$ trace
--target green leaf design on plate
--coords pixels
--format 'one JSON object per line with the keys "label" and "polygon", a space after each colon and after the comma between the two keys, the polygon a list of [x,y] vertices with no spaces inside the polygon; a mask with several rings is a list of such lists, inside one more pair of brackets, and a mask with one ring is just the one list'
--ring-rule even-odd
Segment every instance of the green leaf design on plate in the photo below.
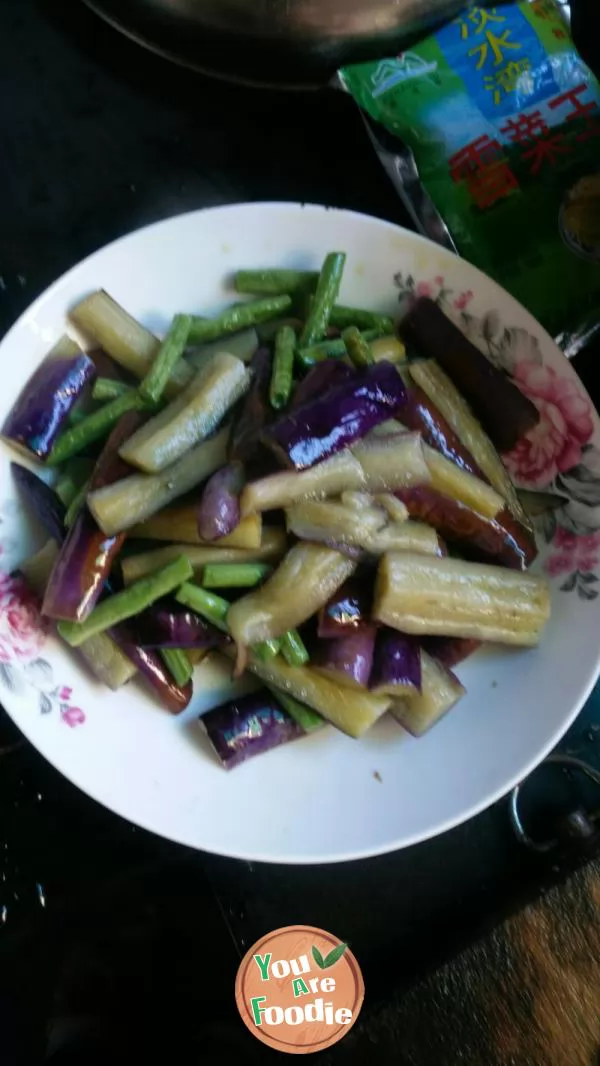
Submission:
{"label": "green leaf design on plate", "polygon": [[560,591],[569,592],[573,591],[575,589],[578,579],[578,571],[576,570],[568,576],[564,583],[560,587]]}
{"label": "green leaf design on plate", "polygon": [[317,947],[313,945],[312,948],[312,955],[314,960],[319,967],[319,968],[324,969],[326,965],[322,955]]}
{"label": "green leaf design on plate", "polygon": [[322,968],[330,968],[342,957],[348,946],[346,943],[342,943],[337,946],[325,957]]}

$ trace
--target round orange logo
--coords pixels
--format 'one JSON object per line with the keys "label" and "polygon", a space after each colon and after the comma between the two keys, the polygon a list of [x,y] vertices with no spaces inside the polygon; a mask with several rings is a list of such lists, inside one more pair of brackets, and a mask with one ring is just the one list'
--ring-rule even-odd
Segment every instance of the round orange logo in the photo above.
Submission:
{"label": "round orange logo", "polygon": [[239,968],[236,981],[236,1002],[244,1023],[256,1037],[272,1048],[293,1054],[305,1054],[324,1050],[342,1039],[356,1021],[364,999],[364,983],[358,962],[346,944],[324,930],[309,926],[289,926],[270,933],[257,942],[246,954]]}

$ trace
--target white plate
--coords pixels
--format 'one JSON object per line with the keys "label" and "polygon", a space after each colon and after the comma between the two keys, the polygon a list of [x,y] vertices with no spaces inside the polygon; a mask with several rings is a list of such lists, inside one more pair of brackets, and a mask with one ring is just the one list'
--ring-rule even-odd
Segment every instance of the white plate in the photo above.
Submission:
{"label": "white plate", "polygon": [[543,531],[543,562],[552,582],[553,614],[539,650],[529,651],[494,650],[479,654],[458,670],[469,694],[432,733],[417,741],[407,737],[393,721],[382,721],[361,741],[352,741],[331,729],[269,753],[227,774],[212,759],[194,715],[217,698],[223,679],[212,678],[183,718],[171,718],[135,683],[115,695],[93,682],[57,639],[38,630],[39,619],[17,583],[5,576],[44,539],[22,516],[9,471],[10,449],[0,446],[0,538],[4,576],[0,581],[0,698],[19,727],[46,758],[85,792],[134,823],[192,847],[248,859],[303,863],[338,861],[384,853],[433,836],[480,812],[531,771],[561,737],[585,701],[598,674],[600,602],[596,573],[600,568],[600,439],[598,419],[578,378],[549,337],[522,307],[476,269],[426,240],[382,221],[347,212],[292,204],[251,204],[208,210],[174,218],[132,234],[94,254],[58,281],[25,313],[0,345],[3,387],[0,414],[2,418],[48,348],[65,329],[65,311],[89,291],[102,286],[151,329],[164,330],[174,312],[188,310],[212,314],[233,297],[226,280],[234,269],[273,265],[316,269],[330,249],[348,251],[342,302],[397,314],[403,293],[432,291],[492,358],[517,377],[543,410],[541,427],[512,462],[531,486],[553,486],[566,497],[564,507]]}

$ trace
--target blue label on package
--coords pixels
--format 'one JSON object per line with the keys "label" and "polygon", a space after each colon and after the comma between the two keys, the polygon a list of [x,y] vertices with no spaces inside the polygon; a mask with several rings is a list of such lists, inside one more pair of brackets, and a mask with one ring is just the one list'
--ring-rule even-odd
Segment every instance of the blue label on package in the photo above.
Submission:
{"label": "blue label on package", "polygon": [[468,92],[477,103],[484,115],[492,121],[541,101],[558,91],[550,60],[531,24],[515,4],[486,8],[473,5],[434,35],[448,62],[462,79]]}

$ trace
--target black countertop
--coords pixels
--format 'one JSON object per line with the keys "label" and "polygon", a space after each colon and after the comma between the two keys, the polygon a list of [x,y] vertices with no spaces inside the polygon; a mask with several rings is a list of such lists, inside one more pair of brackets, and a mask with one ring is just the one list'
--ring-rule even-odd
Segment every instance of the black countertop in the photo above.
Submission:
{"label": "black countertop", "polygon": [[[291,868],[250,864],[193,853],[134,828],[89,800],[53,770],[26,744],[0,760],[0,1022],[17,1064],[41,1060],[50,1018],[104,1011],[120,1032],[109,1047],[126,1046],[119,1026],[124,1016],[143,1019],[145,1037],[172,1053],[189,1038],[206,1055],[211,1044],[197,1011],[198,997],[205,996],[217,1041],[241,1027],[232,1014],[232,985],[239,953],[267,930],[295,922],[318,924],[351,941],[365,973],[368,996],[364,1014],[394,984],[403,986],[571,868],[581,856],[538,859],[519,847],[510,831],[505,802],[436,841],[397,854],[343,867]],[[3,333],[39,292],[76,261],[119,235],[155,220],[203,206],[246,200],[300,200],[336,204],[407,224],[405,214],[367,142],[361,120],[350,98],[330,90],[303,95],[252,91],[210,82],[147,54],[100,22],[78,0],[0,0],[0,60],[4,89],[0,167],[0,329]],[[563,745],[600,764],[600,696],[593,697]],[[600,396],[595,352],[581,355],[578,368],[593,396]],[[213,958],[213,979],[207,986],[196,964],[204,951]],[[252,1061],[259,1051],[242,1033],[243,1061]],[[340,1044],[330,1059],[346,1054]],[[11,730],[3,723],[0,742]]]}

